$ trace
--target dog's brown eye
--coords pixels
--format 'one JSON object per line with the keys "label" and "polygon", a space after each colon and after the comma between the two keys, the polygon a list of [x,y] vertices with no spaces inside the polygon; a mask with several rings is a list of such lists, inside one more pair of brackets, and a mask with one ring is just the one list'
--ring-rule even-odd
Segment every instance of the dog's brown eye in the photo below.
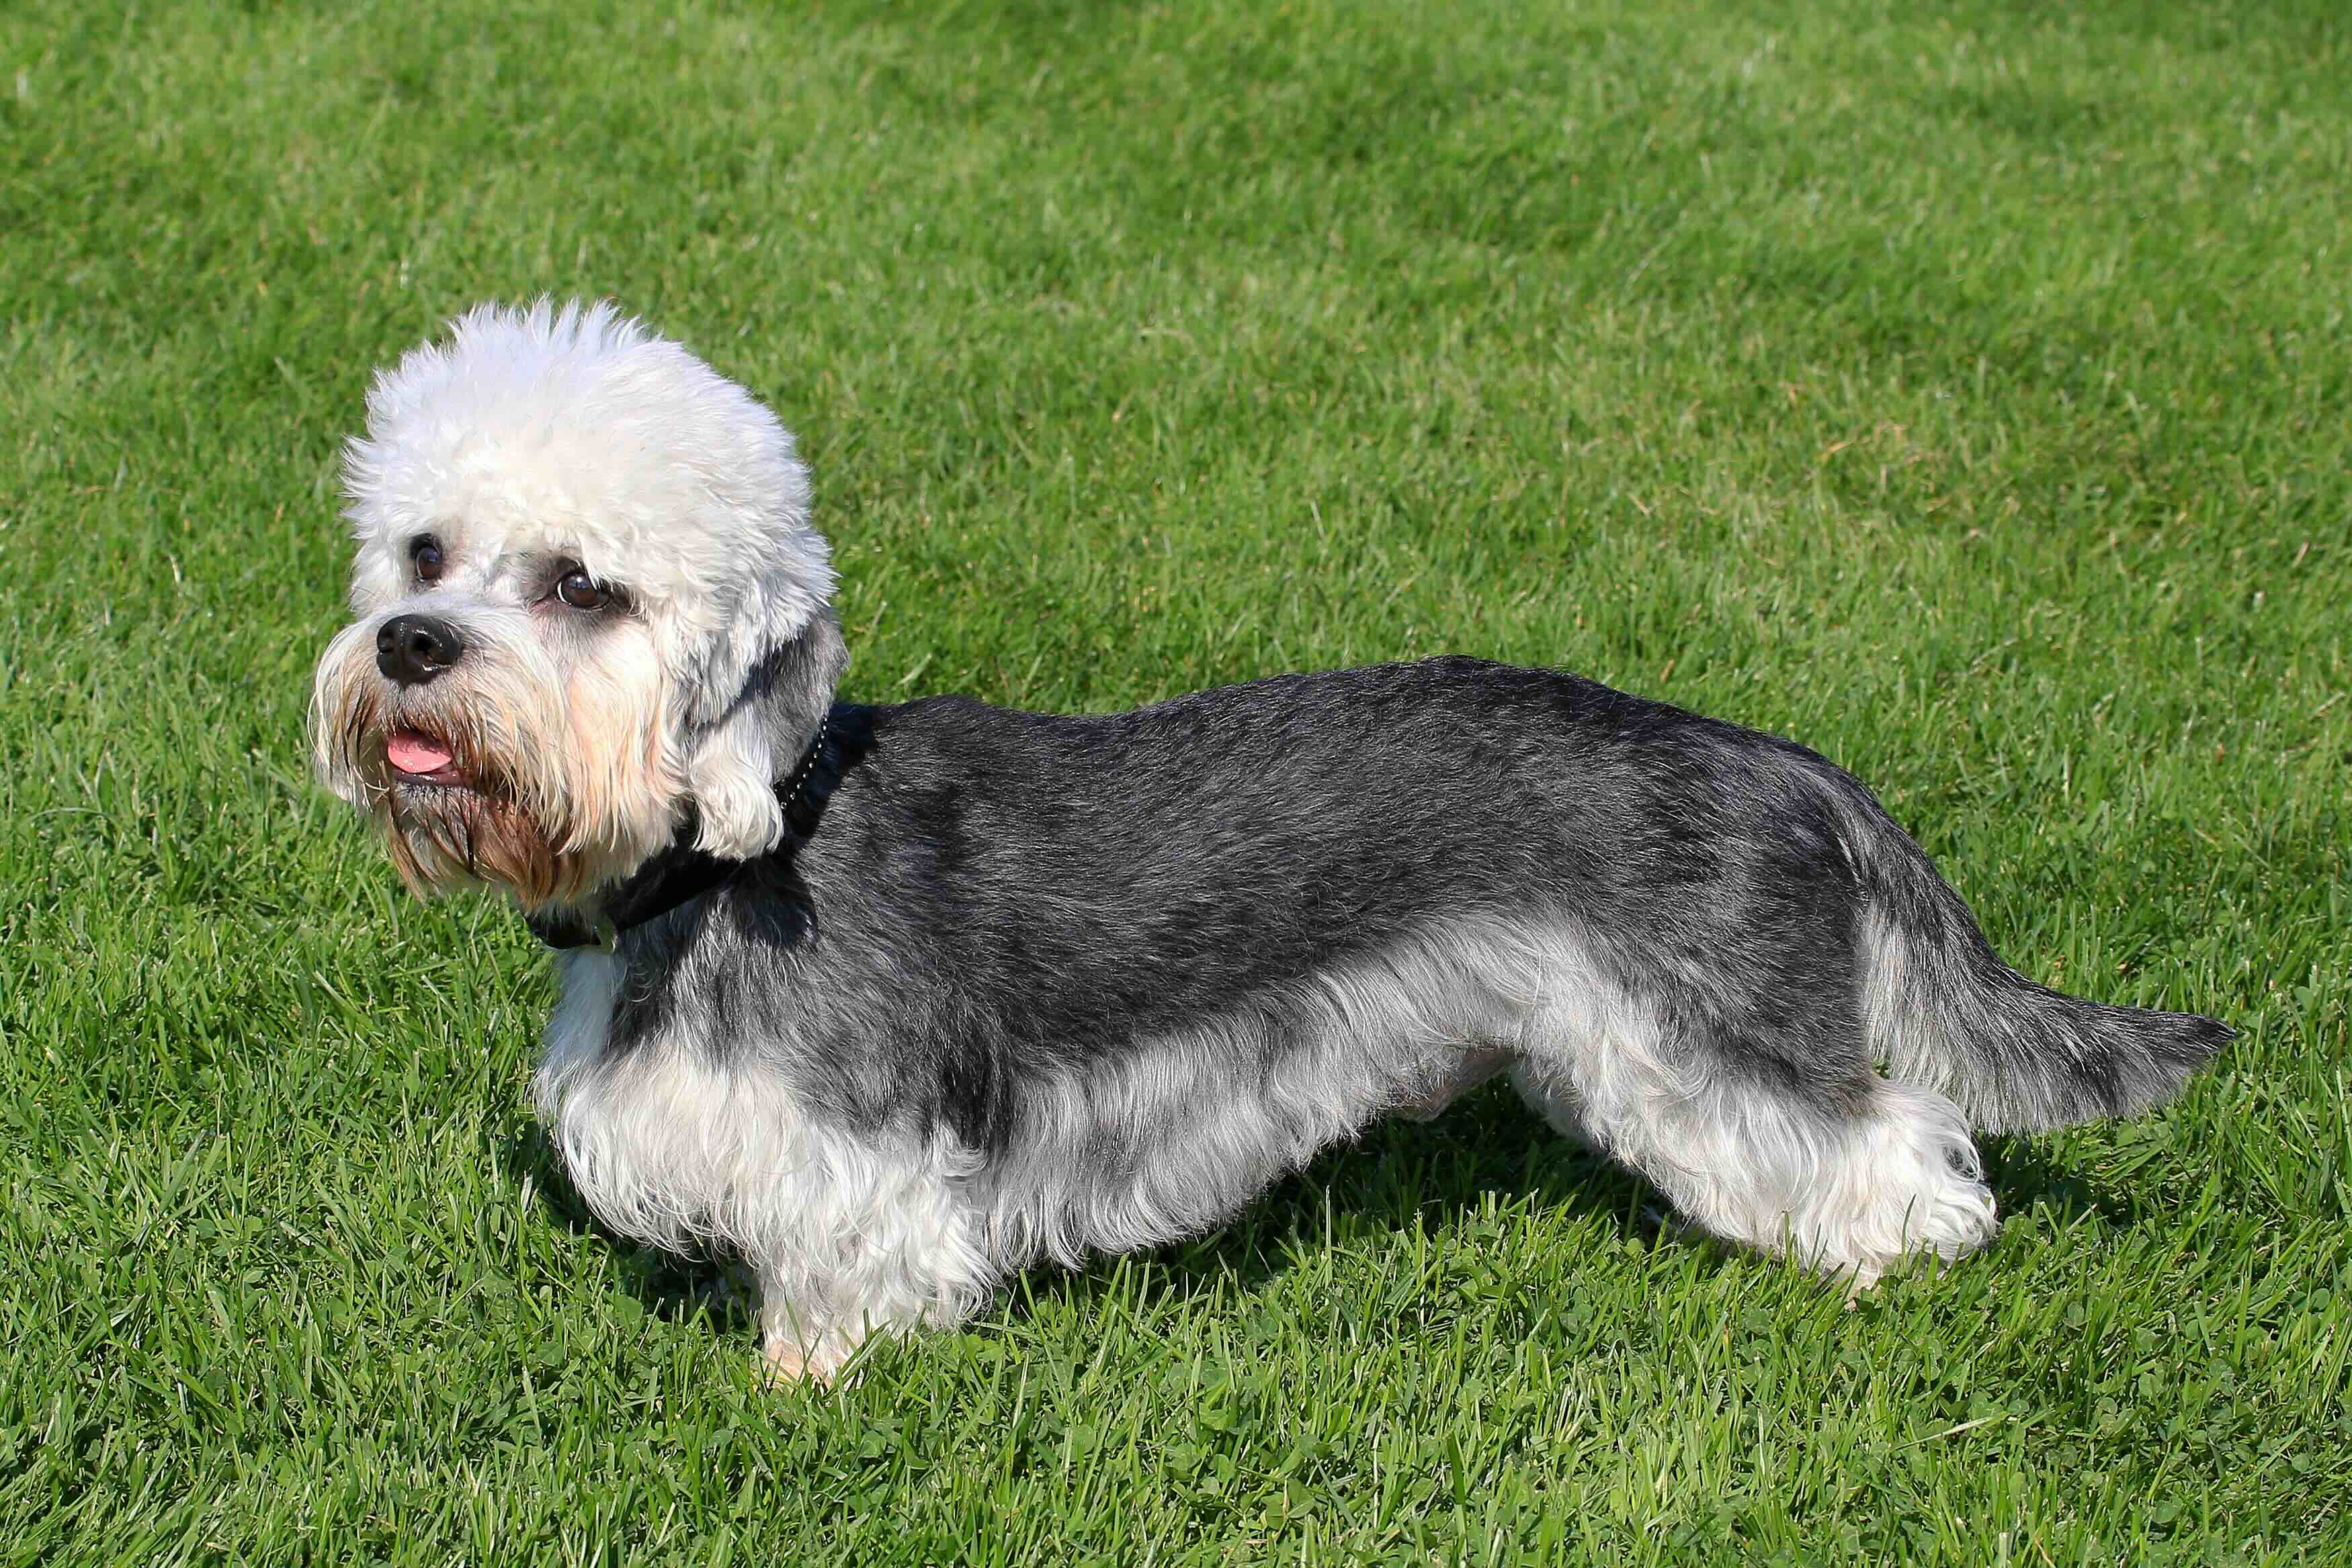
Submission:
{"label": "dog's brown eye", "polygon": [[555,593],[566,604],[583,611],[592,611],[603,608],[611,601],[612,594],[593,580],[584,569],[574,566],[568,569],[557,582]]}
{"label": "dog's brown eye", "polygon": [[436,581],[442,577],[445,568],[443,552],[438,541],[430,536],[423,536],[413,541],[411,548],[412,563],[416,576],[420,580],[428,582]]}

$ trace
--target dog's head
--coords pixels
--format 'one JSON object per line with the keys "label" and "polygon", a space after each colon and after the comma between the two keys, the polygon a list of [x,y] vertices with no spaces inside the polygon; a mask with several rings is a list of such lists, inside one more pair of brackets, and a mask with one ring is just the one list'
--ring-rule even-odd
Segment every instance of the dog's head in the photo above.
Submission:
{"label": "dog's head", "polygon": [[700,848],[730,859],[766,853],[784,831],[774,781],[794,767],[827,707],[846,655],[828,601],[835,581],[825,541],[807,525],[807,478],[789,434],[766,408],[686,350],[606,307],[541,305],[523,310],[481,306],[377,378],[369,396],[366,434],[347,446],[344,478],[358,550],[349,598],[356,616],[322,655],[311,703],[314,760],[327,787],[383,824],[394,861],[413,888],[496,883],[533,908],[576,900],[630,873],[692,821]]}

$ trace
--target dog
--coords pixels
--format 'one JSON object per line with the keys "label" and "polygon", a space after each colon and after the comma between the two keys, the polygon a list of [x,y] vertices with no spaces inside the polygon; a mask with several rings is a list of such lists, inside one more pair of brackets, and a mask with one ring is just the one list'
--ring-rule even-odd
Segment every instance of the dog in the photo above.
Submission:
{"label": "dog", "polygon": [[646,1244],[738,1254],[758,1281],[764,1354],[780,1376],[829,1377],[869,1335],[962,1322],[1021,1268],[1160,1245],[1218,1227],[1273,1182],[1389,1113],[1427,1116],[1501,1075],[1555,1128],[1631,1166],[1705,1230],[1863,1286],[1911,1257],[1959,1258],[1997,1225],[1971,1131],[2042,1129],[2142,1111],[2168,1098],[2232,1032],[2211,1018],[2094,1004],[2034,985],[2000,961],[1958,896],[1861,783],[1804,747],[1558,673],[1454,658],[1262,680],[1099,716],[1016,713],[953,695],[885,706],[835,701],[848,653],[830,601],[836,583],[792,435],[751,394],[610,305],[477,308],[376,378],[345,461],[354,616],[320,662],[310,717],[319,777],[375,821],[412,889],[502,888],[557,955],[562,984],[532,1092],[571,1180],[602,1221]]}

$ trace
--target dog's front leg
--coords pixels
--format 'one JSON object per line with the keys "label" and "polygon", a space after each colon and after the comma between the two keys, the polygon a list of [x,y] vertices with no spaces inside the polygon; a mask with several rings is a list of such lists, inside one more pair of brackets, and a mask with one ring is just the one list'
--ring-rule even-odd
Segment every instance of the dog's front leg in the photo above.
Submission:
{"label": "dog's front leg", "polygon": [[761,1291],[760,1320],[769,1375],[779,1381],[830,1382],[873,1335],[954,1326],[983,1305],[1004,1272],[977,1241],[983,1229],[958,1184],[921,1152],[867,1146],[852,1153],[845,1142],[822,1162],[835,1180],[794,1183],[795,1202],[770,1206],[776,1221],[749,1259]]}
{"label": "dog's front leg", "polygon": [[804,1327],[788,1306],[779,1311],[762,1310],[762,1354],[768,1379],[778,1384],[829,1384],[863,1340],[831,1331]]}
{"label": "dog's front leg", "polygon": [[828,1383],[843,1370],[866,1339],[878,1332],[905,1332],[919,1324],[925,1314],[904,1289],[889,1290],[888,1284],[905,1284],[903,1269],[877,1269],[867,1249],[849,1246],[772,1254],[752,1263],[760,1291],[759,1319],[765,1369],[771,1380],[781,1383]]}

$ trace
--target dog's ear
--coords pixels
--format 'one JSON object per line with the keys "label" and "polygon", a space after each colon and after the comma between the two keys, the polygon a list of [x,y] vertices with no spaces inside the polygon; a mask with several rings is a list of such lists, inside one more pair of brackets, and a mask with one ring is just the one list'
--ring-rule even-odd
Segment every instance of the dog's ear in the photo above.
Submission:
{"label": "dog's ear", "polygon": [[776,784],[796,768],[833,702],[835,687],[849,661],[836,617],[829,607],[820,606],[800,617],[791,631],[761,640],[764,645],[747,659],[723,661],[740,671],[737,680],[720,688],[736,694],[717,711],[688,726],[686,775],[699,820],[698,848],[723,859],[751,859],[772,852],[782,840],[786,824]]}

